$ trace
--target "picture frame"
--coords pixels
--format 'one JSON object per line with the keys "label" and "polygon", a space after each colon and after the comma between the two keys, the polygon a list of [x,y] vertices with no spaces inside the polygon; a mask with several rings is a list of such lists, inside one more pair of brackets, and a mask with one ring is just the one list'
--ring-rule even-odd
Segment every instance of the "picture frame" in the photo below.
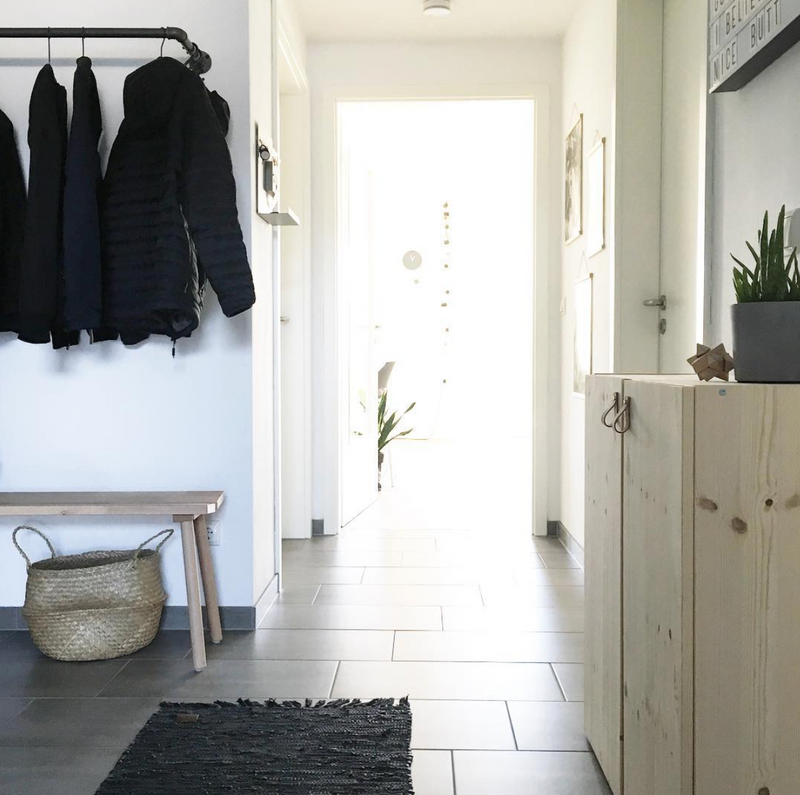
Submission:
{"label": "picture frame", "polygon": [[587,277],[574,283],[573,290],[574,311],[575,315],[573,343],[573,394],[585,398],[586,388],[586,377],[593,373],[593,273],[589,273]]}
{"label": "picture frame", "polygon": [[587,257],[592,257],[605,249],[605,218],[606,214],[605,201],[605,137],[601,137],[587,154],[586,169],[587,192],[586,247]]}
{"label": "picture frame", "polygon": [[566,137],[565,157],[564,226],[564,236],[565,244],[569,244],[582,235],[583,231],[583,114],[579,114],[578,120]]}

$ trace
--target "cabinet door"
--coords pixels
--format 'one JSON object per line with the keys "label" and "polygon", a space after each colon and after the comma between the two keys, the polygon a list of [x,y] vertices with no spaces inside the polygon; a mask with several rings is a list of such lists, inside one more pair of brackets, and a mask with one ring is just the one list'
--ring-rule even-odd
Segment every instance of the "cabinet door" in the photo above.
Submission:
{"label": "cabinet door", "polygon": [[693,496],[693,388],[662,383],[632,380],[625,382],[625,397],[631,400],[631,422],[623,444],[623,682],[624,786],[626,795],[689,795],[692,791],[693,757],[692,722],[693,543],[692,538]]}
{"label": "cabinet door", "polygon": [[621,594],[622,579],[621,512],[622,436],[602,424],[603,413],[614,404],[614,394],[622,395],[622,379],[612,376],[592,376],[587,379],[585,427],[586,431],[585,512],[585,589],[586,599],[585,644],[585,731],[613,792],[617,795],[622,794],[622,747],[621,742],[622,720],[622,671]]}
{"label": "cabinet door", "polygon": [[733,385],[698,388],[696,402],[697,434],[696,449],[696,795],[796,795],[800,790],[800,386]]}

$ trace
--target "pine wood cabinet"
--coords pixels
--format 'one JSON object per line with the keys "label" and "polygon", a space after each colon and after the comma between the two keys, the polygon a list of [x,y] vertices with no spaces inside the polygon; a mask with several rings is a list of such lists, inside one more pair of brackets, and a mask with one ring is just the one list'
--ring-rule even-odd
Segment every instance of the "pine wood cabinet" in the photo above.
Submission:
{"label": "pine wood cabinet", "polygon": [[703,383],[687,376],[593,376],[588,379],[586,410],[586,658],[585,729],[614,795],[798,795],[800,791],[800,386]]}

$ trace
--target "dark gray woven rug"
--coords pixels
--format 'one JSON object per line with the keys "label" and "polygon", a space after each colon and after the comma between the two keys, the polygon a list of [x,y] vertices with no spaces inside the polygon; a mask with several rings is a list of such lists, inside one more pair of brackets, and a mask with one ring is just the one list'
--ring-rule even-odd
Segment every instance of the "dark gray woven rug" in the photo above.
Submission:
{"label": "dark gray woven rug", "polygon": [[99,789],[96,795],[160,795],[184,793],[195,795],[221,795],[225,793],[273,795],[412,795],[411,764],[411,712],[407,699],[367,701],[294,702],[166,703],[149,720]]}

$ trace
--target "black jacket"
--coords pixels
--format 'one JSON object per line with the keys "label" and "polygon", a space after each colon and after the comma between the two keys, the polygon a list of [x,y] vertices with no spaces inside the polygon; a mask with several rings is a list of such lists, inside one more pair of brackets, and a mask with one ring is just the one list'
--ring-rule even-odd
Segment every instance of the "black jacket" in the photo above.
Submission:
{"label": "black jacket", "polygon": [[73,109],[66,165],[63,212],[63,288],[60,312],[65,329],[72,331],[99,328],[102,322],[102,293],[99,197],[101,175],[98,145],[102,129],[102,122],[96,80],[91,68],[93,62],[87,57],[80,57],[77,62],[73,85]]}
{"label": "black jacket", "polygon": [[6,115],[0,110],[0,331],[17,331],[19,290],[19,274],[26,203],[25,186],[12,124]]}
{"label": "black jacket", "polygon": [[20,273],[18,330],[20,339],[34,343],[48,343],[52,339],[55,347],[77,343],[77,335],[65,335],[58,318],[59,297],[61,292],[61,217],[67,137],[67,105],[65,88],[57,83],[51,66],[46,63],[37,76],[30,100],[28,137],[30,156],[28,195]]}
{"label": "black jacket", "polygon": [[152,333],[166,335],[173,339],[188,336],[198,326],[206,274],[218,297],[224,313],[230,317],[248,309],[255,301],[253,282],[237,216],[235,189],[230,156],[218,120],[202,80],[175,59],[162,57],[138,69],[126,79],[124,94],[124,118],[110,155],[103,191],[103,294],[105,327],[119,331],[124,343],[135,343]]}

